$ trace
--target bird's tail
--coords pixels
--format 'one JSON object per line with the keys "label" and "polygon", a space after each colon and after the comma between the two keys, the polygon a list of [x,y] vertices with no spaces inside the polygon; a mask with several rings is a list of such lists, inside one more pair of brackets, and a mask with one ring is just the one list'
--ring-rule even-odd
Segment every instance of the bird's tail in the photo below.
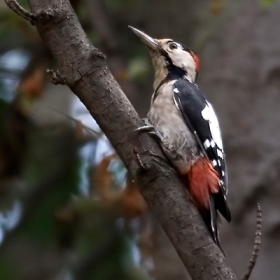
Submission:
{"label": "bird's tail", "polygon": [[218,215],[217,211],[217,207],[215,199],[215,195],[219,193],[219,178],[217,173],[210,162],[204,157],[196,161],[192,166],[188,174],[188,189],[191,196],[194,202],[197,206],[216,244],[219,245],[219,241],[217,225]]}
{"label": "bird's tail", "polygon": [[204,157],[196,161],[192,166],[188,173],[189,185],[189,190],[190,194],[199,208],[204,209],[210,210],[210,193],[219,193],[219,178],[217,173],[210,162]]}

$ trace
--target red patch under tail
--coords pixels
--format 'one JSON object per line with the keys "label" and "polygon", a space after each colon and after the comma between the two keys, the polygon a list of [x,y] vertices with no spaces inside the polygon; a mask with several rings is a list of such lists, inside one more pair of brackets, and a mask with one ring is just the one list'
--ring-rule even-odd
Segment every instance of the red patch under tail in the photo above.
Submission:
{"label": "red patch under tail", "polygon": [[188,173],[188,182],[189,180],[188,189],[190,194],[198,208],[202,210],[210,210],[210,193],[219,193],[219,178],[217,173],[214,169],[212,165],[207,159],[203,157],[196,161],[191,168]]}
{"label": "red patch under tail", "polygon": [[217,210],[222,204],[227,209],[226,214],[227,219],[230,220],[230,214],[223,196],[220,191],[219,184],[219,178],[218,174],[213,167],[209,160],[204,157],[202,157],[194,163],[188,173],[181,177],[183,184],[186,183],[189,193],[200,212],[204,221],[206,224],[216,244],[220,247],[219,243],[219,239],[217,225],[217,220],[218,216]]}

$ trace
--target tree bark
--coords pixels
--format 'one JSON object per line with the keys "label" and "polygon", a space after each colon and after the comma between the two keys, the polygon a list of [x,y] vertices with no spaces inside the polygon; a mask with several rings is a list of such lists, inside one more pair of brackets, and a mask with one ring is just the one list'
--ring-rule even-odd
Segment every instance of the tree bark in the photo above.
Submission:
{"label": "tree bark", "polygon": [[193,280],[232,279],[237,279],[231,268],[226,263],[225,257],[217,246],[213,242],[196,208],[192,203],[188,194],[181,184],[175,171],[169,164],[158,145],[152,137],[146,133],[136,134],[132,132],[143,124],[141,120],[113,77],[107,66],[105,56],[97,49],[92,46],[85,34],[68,0],[29,0],[29,4],[36,17],[36,26],[43,40],[51,52],[66,83],[85,105],[109,139],[132,176],[140,187],[140,191],[170,239],[177,251]]}

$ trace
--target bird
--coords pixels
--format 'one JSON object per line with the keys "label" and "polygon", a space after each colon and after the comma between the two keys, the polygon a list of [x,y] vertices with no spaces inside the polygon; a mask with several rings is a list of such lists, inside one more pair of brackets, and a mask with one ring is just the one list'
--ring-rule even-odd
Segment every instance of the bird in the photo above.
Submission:
{"label": "bird", "polygon": [[139,38],[149,51],[155,74],[154,75],[153,92],[150,106],[144,126],[137,131],[148,130],[156,135],[165,154],[179,175],[182,182],[187,188],[194,204],[198,209],[215,243],[221,248],[218,229],[219,213],[230,223],[231,215],[226,199],[228,192],[228,179],[226,162],[219,122],[213,107],[196,83],[200,65],[199,56],[187,46],[171,39],[156,39],[133,27],[129,26],[135,35]]}

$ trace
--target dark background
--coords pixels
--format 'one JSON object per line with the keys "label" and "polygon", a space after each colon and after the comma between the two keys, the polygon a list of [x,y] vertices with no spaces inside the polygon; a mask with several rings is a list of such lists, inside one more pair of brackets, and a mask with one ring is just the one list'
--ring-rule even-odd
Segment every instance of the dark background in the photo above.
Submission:
{"label": "dark background", "polygon": [[[165,235],[151,216],[133,187],[127,185],[123,178],[125,171],[115,156],[107,157],[113,153],[105,139],[89,131],[88,127],[99,131],[79,102],[66,87],[52,85],[45,78],[45,69],[55,67],[54,63],[38,37],[35,29],[7,9],[1,1],[0,7],[0,206],[2,211],[0,215],[0,279],[153,279],[188,279],[184,267]],[[201,68],[197,82],[214,106],[219,118],[227,157],[229,177],[229,192],[228,199],[233,219],[229,226],[223,221],[220,227],[221,243],[229,263],[239,277],[244,274],[252,251],[255,227],[256,203],[260,203],[263,213],[262,247],[251,279],[280,280],[280,190],[279,186],[280,172],[280,6],[279,1],[258,0],[234,1],[219,0],[205,1],[127,0],[117,1],[77,0],[72,3],[91,41],[106,54],[112,71],[140,115],[144,117],[148,109],[152,90],[153,73],[147,51],[126,26],[131,25],[157,38],[171,38],[185,43],[201,56]],[[101,164],[104,156],[110,164]]]}

